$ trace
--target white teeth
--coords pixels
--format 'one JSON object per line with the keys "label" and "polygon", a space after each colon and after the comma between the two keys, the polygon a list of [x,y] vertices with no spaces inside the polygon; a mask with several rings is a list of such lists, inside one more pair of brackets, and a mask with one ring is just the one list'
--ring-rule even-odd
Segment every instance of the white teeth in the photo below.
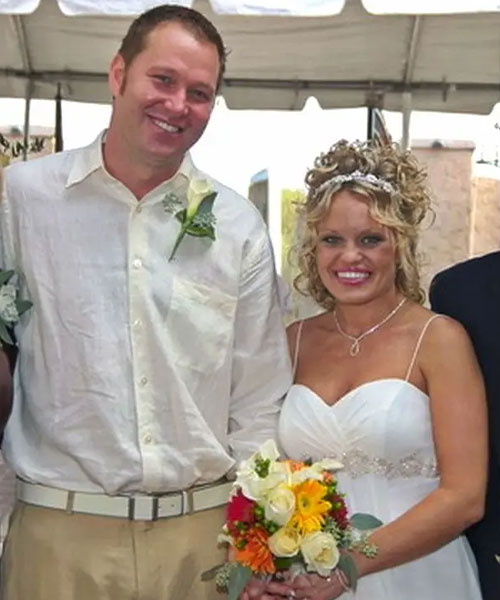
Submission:
{"label": "white teeth", "polygon": [[156,120],[158,119],[153,119],[153,122],[162,129],[168,132],[173,133],[177,133],[181,131],[181,129],[182,128],[171,125],[164,121]]}
{"label": "white teeth", "polygon": [[352,279],[364,279],[368,278],[369,274],[370,273],[362,272],[338,272],[337,275],[339,278]]}

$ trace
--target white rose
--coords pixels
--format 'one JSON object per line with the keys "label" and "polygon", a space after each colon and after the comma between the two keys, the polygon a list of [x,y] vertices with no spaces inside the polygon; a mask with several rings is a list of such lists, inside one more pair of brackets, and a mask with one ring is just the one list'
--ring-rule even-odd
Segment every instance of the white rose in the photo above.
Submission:
{"label": "white rose", "polygon": [[313,571],[324,577],[328,576],[338,563],[340,556],[338,548],[334,538],[331,534],[320,531],[305,535],[300,545],[300,549],[304,558],[308,570]]}
{"label": "white rose", "polygon": [[266,519],[271,520],[282,526],[286,525],[295,511],[296,501],[296,497],[292,490],[282,484],[269,491],[265,503],[265,515]]}
{"label": "white rose", "polygon": [[290,557],[295,556],[298,552],[300,547],[301,537],[298,531],[292,528],[283,527],[269,537],[268,542],[269,548],[274,556],[281,557]]}
{"label": "white rose", "polygon": [[16,296],[16,288],[12,285],[6,284],[0,287],[0,318],[7,323],[15,323],[20,318],[15,304]]}
{"label": "white rose", "polygon": [[213,192],[213,188],[208,179],[192,179],[189,184],[187,192],[188,205],[186,215],[188,220],[195,216],[202,201],[207,195]]}

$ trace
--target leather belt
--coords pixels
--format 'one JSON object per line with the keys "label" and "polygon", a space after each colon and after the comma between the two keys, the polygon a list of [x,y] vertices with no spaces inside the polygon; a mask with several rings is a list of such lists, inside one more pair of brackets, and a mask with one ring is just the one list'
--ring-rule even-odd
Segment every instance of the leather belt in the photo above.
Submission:
{"label": "leather belt", "polygon": [[17,479],[16,490],[17,497],[20,501],[33,505],[72,512],[115,517],[127,518],[131,520],[145,520],[152,521],[162,518],[175,517],[221,506],[227,503],[232,486],[232,482],[215,483],[192,488],[185,491],[156,495],[118,495],[114,496],[96,493],[74,492],[32,483]]}

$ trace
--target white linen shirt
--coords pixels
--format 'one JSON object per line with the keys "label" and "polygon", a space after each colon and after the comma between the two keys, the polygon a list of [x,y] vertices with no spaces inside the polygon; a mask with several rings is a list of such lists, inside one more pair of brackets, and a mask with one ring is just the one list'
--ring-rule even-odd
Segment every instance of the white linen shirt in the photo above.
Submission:
{"label": "white linen shirt", "polygon": [[1,234],[0,267],[17,270],[22,297],[32,300],[33,306],[22,318],[15,331],[20,350],[14,380],[14,407],[4,435],[3,452],[7,462],[23,480],[76,491],[116,493],[174,491],[219,479],[263,441],[275,436],[280,402],[292,379],[277,295],[273,258],[268,235],[257,210],[249,201],[214,180],[217,241],[185,236],[173,261],[167,261],[180,226],[176,218],[166,211],[162,202],[168,191],[185,200],[188,179],[203,176],[186,156],[177,174],[139,200],[103,167],[101,134],[91,146],[11,166],[6,172],[4,196],[0,206]]}

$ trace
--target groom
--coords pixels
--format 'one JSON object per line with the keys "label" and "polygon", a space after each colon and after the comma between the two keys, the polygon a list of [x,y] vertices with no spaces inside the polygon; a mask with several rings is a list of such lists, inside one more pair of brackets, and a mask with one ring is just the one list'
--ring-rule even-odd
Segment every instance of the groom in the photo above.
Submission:
{"label": "groom", "polygon": [[[218,597],[214,582],[202,582],[199,575],[225,558],[217,549],[217,536],[223,521],[229,486],[225,478],[238,460],[247,456],[275,433],[280,402],[291,381],[290,365],[277,294],[273,258],[268,234],[259,213],[249,201],[197,170],[188,152],[207,126],[224,72],[225,50],[218,31],[200,12],[175,5],[163,5],[146,12],[134,21],[111,63],[109,81],[114,104],[109,128],[89,146],[9,167],[0,212],[0,268],[15,268],[20,276],[23,297],[32,299],[33,307],[15,329],[20,349],[14,384],[14,403],[2,450],[18,477],[18,497],[2,559],[1,600],[146,600],[212,600]],[[201,205],[186,201],[194,195],[206,199],[197,227],[177,245],[181,223]],[[8,363],[0,349],[0,408],[10,401]]]}
{"label": "groom", "polygon": [[485,600],[498,600],[500,596],[500,386],[500,252],[495,252],[490,254],[458,264],[438,274],[432,282],[430,290],[430,300],[434,311],[451,316],[463,324],[471,337],[485,379],[489,412],[490,453],[489,468],[489,480],[486,500],[485,515],[483,520],[469,529],[467,535],[477,560],[482,591]]}

